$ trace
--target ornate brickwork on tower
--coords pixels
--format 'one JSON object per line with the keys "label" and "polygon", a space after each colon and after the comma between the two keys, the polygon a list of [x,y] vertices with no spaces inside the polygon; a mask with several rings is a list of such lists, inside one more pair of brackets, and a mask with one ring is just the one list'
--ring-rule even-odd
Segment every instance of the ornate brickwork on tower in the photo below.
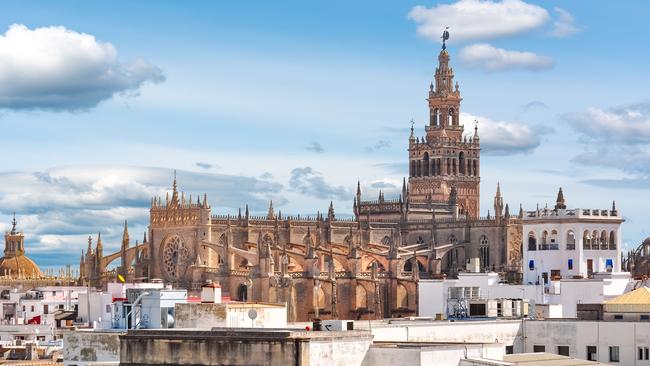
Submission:
{"label": "ornate brickwork on tower", "polygon": [[449,53],[443,48],[438,57],[439,64],[435,74],[435,86],[431,82],[428,96],[429,114],[429,124],[425,126],[426,136],[421,138],[415,136],[412,127],[409,142],[409,169],[410,201],[414,204],[430,202],[448,202],[453,187],[456,191],[456,197],[460,211],[471,217],[479,217],[480,177],[480,142],[476,126],[472,137],[463,136],[464,126],[459,122],[461,98],[458,82],[454,83],[454,75],[449,63],[450,59]]}

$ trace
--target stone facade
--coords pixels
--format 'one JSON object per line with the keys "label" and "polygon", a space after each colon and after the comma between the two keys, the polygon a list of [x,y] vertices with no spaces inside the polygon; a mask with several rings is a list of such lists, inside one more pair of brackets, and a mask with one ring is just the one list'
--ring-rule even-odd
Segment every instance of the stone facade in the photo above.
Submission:
{"label": "stone facade", "polygon": [[[207,280],[219,282],[225,294],[236,300],[288,303],[288,321],[302,321],[314,318],[371,319],[416,315],[417,311],[417,283],[420,278],[452,276],[465,269],[467,258],[481,258],[481,269],[503,272],[512,282],[520,279],[522,238],[520,218],[512,217],[498,187],[494,200],[494,216],[479,217],[479,171],[480,149],[477,127],[470,139],[463,137],[464,128],[459,123],[460,93],[457,83],[452,91],[453,72],[449,65],[449,54],[444,49],[440,54],[435,76],[436,88],[430,87],[428,103],[432,118],[426,128],[426,138],[415,138],[412,130],[409,140],[410,175],[398,199],[388,201],[380,191],[378,200],[365,201],[359,184],[354,199],[354,219],[336,218],[333,205],[323,214],[312,217],[290,217],[276,214],[271,203],[265,216],[252,216],[247,207],[237,215],[213,215],[206,196],[194,199],[178,192],[175,178],[170,196],[151,200],[149,230],[142,243],[130,246],[126,224],[121,251],[104,257],[99,237],[96,249],[90,245],[80,264],[83,282],[99,287],[119,274],[130,280],[157,279],[195,291]],[[108,263],[119,258],[124,264],[114,271],[107,271]]]}

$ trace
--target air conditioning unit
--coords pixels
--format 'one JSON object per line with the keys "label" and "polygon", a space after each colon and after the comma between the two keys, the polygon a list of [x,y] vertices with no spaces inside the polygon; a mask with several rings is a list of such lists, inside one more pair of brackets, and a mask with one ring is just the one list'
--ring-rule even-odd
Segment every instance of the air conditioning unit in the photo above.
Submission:
{"label": "air conditioning unit", "polygon": [[354,320],[323,320],[323,331],[343,331],[354,330]]}

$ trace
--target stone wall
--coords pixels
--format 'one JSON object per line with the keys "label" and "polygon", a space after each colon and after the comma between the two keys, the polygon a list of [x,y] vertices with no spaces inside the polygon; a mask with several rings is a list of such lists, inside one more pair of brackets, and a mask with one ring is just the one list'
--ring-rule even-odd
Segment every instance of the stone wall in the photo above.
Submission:
{"label": "stone wall", "polygon": [[125,332],[119,331],[110,332],[88,331],[72,331],[64,334],[64,341],[63,353],[64,365],[76,365],[78,366],[113,362],[118,364],[120,355],[120,341],[119,336]]}
{"label": "stone wall", "polygon": [[186,330],[141,330],[131,331],[120,337],[121,347],[120,365],[214,365],[245,366],[267,365],[272,366],[297,365],[301,366],[320,365],[326,366],[333,365],[360,365],[372,340],[371,333],[364,331],[330,332],[302,332],[279,330],[268,331],[235,329],[215,329],[208,331]]}

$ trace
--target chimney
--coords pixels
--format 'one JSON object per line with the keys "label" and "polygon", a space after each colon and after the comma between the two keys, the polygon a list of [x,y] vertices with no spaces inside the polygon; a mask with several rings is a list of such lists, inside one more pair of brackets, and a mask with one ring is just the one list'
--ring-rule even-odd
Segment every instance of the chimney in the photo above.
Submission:
{"label": "chimney", "polygon": [[209,280],[202,286],[201,295],[201,303],[221,303],[221,288],[219,284],[215,283]]}

